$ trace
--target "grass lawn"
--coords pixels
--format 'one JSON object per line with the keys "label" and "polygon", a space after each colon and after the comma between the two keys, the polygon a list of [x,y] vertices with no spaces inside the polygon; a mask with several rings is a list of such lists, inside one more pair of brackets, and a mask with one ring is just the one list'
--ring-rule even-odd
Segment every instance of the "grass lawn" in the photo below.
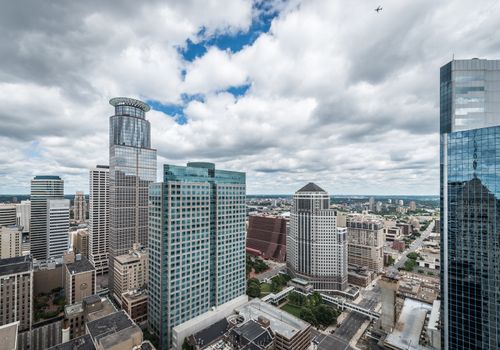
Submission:
{"label": "grass lawn", "polygon": [[261,290],[261,294],[266,294],[266,295],[270,293],[271,291],[271,284],[267,283],[261,283],[260,286]]}
{"label": "grass lawn", "polygon": [[301,308],[297,306],[290,304],[286,304],[281,307],[282,310],[287,312],[297,317],[300,317],[300,314]]}

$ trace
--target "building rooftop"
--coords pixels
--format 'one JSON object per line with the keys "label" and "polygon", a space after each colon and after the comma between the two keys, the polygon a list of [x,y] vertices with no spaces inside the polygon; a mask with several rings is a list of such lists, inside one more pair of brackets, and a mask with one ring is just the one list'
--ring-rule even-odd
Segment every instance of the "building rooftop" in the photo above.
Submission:
{"label": "building rooftop", "polygon": [[85,335],[77,338],[75,338],[67,342],[49,348],[49,350],[94,350],[96,349],[94,345],[90,336],[90,335],[86,334]]}
{"label": "building rooftop", "polygon": [[254,299],[234,310],[246,321],[253,320],[257,321],[259,316],[262,316],[270,321],[270,328],[275,332],[288,339],[290,339],[298,333],[309,328],[310,324],[305,322],[300,319],[269,304],[258,299]]}
{"label": "building rooftop", "polygon": [[126,301],[131,302],[137,301],[143,299],[147,299],[148,297],[147,291],[145,290],[137,290],[135,291],[129,291],[122,294],[122,299],[123,297]]}
{"label": "building rooftop", "polygon": [[94,269],[94,268],[90,262],[84,256],[80,256],[80,260],[76,260],[72,263],[66,265],[66,267],[70,274],[75,274],[82,273],[95,270]]}
{"label": "building rooftop", "polygon": [[125,311],[121,310],[121,311],[113,313],[96,320],[87,323],[87,327],[91,336],[96,342],[100,339],[112,334],[117,333],[125,329],[136,326],[134,322],[129,318]]}
{"label": "building rooftop", "polygon": [[240,348],[240,346],[245,346],[241,349],[250,350],[260,350],[266,348],[273,340],[273,335],[265,328],[258,323],[252,320],[251,320],[238,327],[233,328],[230,333],[230,337],[233,342],[237,344],[236,348]]}
{"label": "building rooftop", "polygon": [[130,106],[142,109],[144,112],[148,112],[150,110],[150,106],[142,101],[136,99],[125,97],[116,97],[114,98],[113,98],[109,101],[110,105],[114,106],[114,107],[123,105],[124,106]]}
{"label": "building rooftop", "polygon": [[4,259],[0,259],[0,276],[28,272],[32,269],[32,260],[30,256],[19,256],[21,257],[16,257]]}
{"label": "building rooftop", "polygon": [[142,254],[146,254],[144,252],[138,251],[134,251],[129,253],[128,253],[115,257],[115,260],[119,262],[121,265],[135,262],[139,262]]}
{"label": "building rooftop", "polygon": [[17,349],[17,345],[18,329],[19,321],[15,322],[0,326],[0,338],[2,343],[1,344],[0,348],[2,349],[9,350],[13,350]]}
{"label": "building rooftop", "polygon": [[327,192],[317,185],[311,182],[309,183],[297,191],[298,192]]}
{"label": "building rooftop", "polygon": [[33,177],[35,178],[33,179],[37,180],[60,180],[62,179],[58,176],[52,175],[41,175]]}
{"label": "building rooftop", "polygon": [[399,349],[416,350],[423,350],[428,348],[419,344],[420,336],[426,319],[427,313],[431,312],[432,308],[432,305],[409,298],[406,298],[403,305],[400,315],[392,333],[387,336],[385,342],[389,345]]}
{"label": "building rooftop", "polygon": [[230,325],[226,318],[219,321],[214,323],[208,327],[192,335],[193,338],[197,345],[205,346],[213,342],[224,335],[230,327]]}

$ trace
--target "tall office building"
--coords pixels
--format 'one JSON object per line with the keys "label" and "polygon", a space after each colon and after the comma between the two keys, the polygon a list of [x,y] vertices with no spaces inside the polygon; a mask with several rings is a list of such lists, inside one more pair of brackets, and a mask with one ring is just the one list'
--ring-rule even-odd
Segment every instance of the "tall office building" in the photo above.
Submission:
{"label": "tall office building", "polygon": [[48,233],[47,218],[48,200],[53,199],[63,199],[64,193],[64,181],[58,176],[36,176],[31,181],[31,208],[30,231],[31,253],[35,259],[42,260],[48,258],[48,246],[49,242],[47,238]]}
{"label": "tall office building", "polygon": [[108,272],[109,233],[109,166],[97,165],[96,168],[90,170],[89,175],[89,255],[89,260],[95,268],[98,276]]}
{"label": "tall office building", "polygon": [[441,250],[442,336],[444,349],[474,349],[491,350],[500,348],[500,60],[473,59],[469,60],[454,60],[441,67],[440,77],[441,189]]}
{"label": "tall office building", "polygon": [[31,206],[31,202],[28,200],[24,201],[20,201],[22,202],[18,204],[16,204],[16,215],[17,219],[16,222],[17,226],[21,228],[23,233],[28,233],[30,230],[30,226]]}
{"label": "tall office building", "polygon": [[70,201],[67,199],[51,199],[47,201],[47,257],[51,258],[62,257],[64,252],[69,249],[69,221]]}
{"label": "tall office building", "polygon": [[74,198],[74,206],[73,210],[74,216],[74,220],[78,222],[79,223],[84,223],[86,219],[87,204],[85,198],[84,193],[81,191],[77,191]]}
{"label": "tall office building", "polygon": [[316,290],[346,290],[348,281],[347,262],[347,249],[346,228],[337,228],[336,217],[336,211],[330,208],[330,198],[328,193],[314,183],[309,183],[294,194],[287,239],[287,269],[292,276],[309,280]]}
{"label": "tall office building", "polygon": [[170,347],[172,328],[210,310],[211,307],[219,306],[245,294],[245,224],[246,214],[245,199],[246,193],[245,174],[240,172],[216,170],[213,163],[188,163],[187,167],[164,165],[164,183],[150,185],[149,256],[149,293],[148,318],[150,330],[159,337],[162,350]]}
{"label": "tall office building", "polygon": [[127,253],[134,243],[140,243],[144,246],[148,246],[148,186],[156,180],[156,150],[151,148],[150,123],[145,118],[145,113],[151,109],[148,105],[135,99],[119,97],[110,100],[110,104],[115,107],[115,115],[110,117],[110,152],[109,187],[110,191],[109,198],[110,205],[109,264],[109,286],[112,292],[113,286],[113,271],[114,257]]}

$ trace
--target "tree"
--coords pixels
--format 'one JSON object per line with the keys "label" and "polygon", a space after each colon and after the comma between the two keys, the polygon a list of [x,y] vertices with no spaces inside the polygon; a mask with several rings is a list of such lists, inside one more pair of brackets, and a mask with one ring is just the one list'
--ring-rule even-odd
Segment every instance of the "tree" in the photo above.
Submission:
{"label": "tree", "polygon": [[301,294],[296,292],[292,292],[288,295],[288,299],[290,303],[298,306],[302,306],[303,305],[305,301],[305,297]]}
{"label": "tree", "polygon": [[319,305],[313,309],[314,316],[318,323],[326,327],[330,325],[336,321],[337,317],[333,309],[325,304],[321,304]]}
{"label": "tree", "polygon": [[249,285],[247,289],[247,295],[251,297],[259,297],[261,293],[260,285],[258,285],[253,283]]}
{"label": "tree", "polygon": [[300,316],[301,319],[315,326],[317,326],[317,321],[314,314],[313,313],[310,309],[306,307],[302,307],[301,309]]}
{"label": "tree", "polygon": [[407,258],[414,260],[416,260],[418,258],[418,254],[416,252],[412,252],[407,254]]}

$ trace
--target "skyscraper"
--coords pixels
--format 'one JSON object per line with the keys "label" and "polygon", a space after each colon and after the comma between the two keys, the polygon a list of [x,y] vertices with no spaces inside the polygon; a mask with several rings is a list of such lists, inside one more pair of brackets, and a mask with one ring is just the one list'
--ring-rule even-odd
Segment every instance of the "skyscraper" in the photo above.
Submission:
{"label": "skyscraper", "polygon": [[245,174],[240,172],[216,170],[213,163],[188,163],[187,167],[164,165],[164,182],[150,185],[149,253],[149,293],[148,318],[150,330],[159,337],[162,350],[170,347],[172,328],[210,310],[214,306],[218,306],[245,294],[245,224],[246,214],[245,199],[246,193]]}
{"label": "skyscraper", "polygon": [[87,203],[86,202],[84,194],[82,191],[77,191],[74,198],[74,210],[73,208],[74,216],[74,220],[78,222],[79,223],[84,223],[86,218]]}
{"label": "skyscraper", "polygon": [[130,98],[118,97],[110,100],[110,104],[115,107],[115,115],[110,117],[110,156],[109,183],[110,193],[109,198],[110,204],[109,285],[111,292],[113,288],[113,262],[114,257],[124,254],[136,243],[140,243],[146,247],[148,243],[148,185],[156,180],[156,150],[151,148],[150,123],[145,118],[145,113],[150,110],[149,106],[143,102]]}
{"label": "skyscraper", "polygon": [[68,250],[69,246],[69,221],[70,201],[67,199],[49,199],[47,202],[47,257],[62,257],[64,252]]}
{"label": "skyscraper", "polygon": [[441,67],[440,76],[441,189],[441,250],[442,336],[444,349],[500,349],[500,343],[500,67],[500,60],[454,60]]}
{"label": "skyscraper", "polygon": [[31,252],[34,258],[40,260],[47,259],[48,255],[48,235],[47,218],[48,200],[53,199],[63,199],[64,193],[64,181],[58,176],[36,176],[31,181],[31,209],[30,230]]}
{"label": "skyscraper", "polygon": [[17,227],[18,226],[22,229],[23,233],[28,233],[30,230],[31,202],[28,200],[24,201],[20,201],[22,202],[18,204],[16,204]]}
{"label": "skyscraper", "polygon": [[96,274],[100,275],[108,272],[109,233],[109,166],[97,165],[96,168],[90,170],[89,175],[89,260],[96,270]]}
{"label": "skyscraper", "polygon": [[347,269],[347,249],[346,228],[337,228],[336,217],[336,211],[330,208],[330,199],[328,193],[314,183],[309,183],[295,193],[290,217],[289,230],[287,237],[287,269],[292,276],[302,278],[311,282],[316,290],[346,290],[348,276]]}

